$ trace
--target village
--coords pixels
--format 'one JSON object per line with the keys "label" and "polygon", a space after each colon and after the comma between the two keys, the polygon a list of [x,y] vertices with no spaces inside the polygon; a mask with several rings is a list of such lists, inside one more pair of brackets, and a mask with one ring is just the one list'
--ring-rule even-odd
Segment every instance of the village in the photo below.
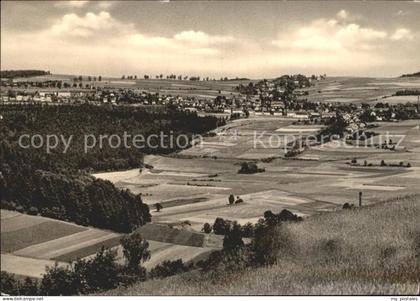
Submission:
{"label": "village", "polygon": [[[366,122],[381,121],[394,121],[414,118],[419,115],[418,95],[417,101],[393,103],[387,103],[386,96],[378,97],[374,103],[358,102],[324,101],[319,99],[313,100],[308,100],[309,94],[319,94],[320,90],[316,92],[313,88],[328,82],[326,75],[307,77],[303,75],[285,75],[272,80],[234,80],[223,79],[219,80],[199,79],[201,77],[191,77],[189,81],[175,76],[167,76],[168,80],[150,79],[148,75],[143,79],[137,80],[137,76],[130,76],[128,82],[124,75],[120,80],[104,79],[100,76],[77,77],[64,79],[55,79],[21,78],[17,80],[9,79],[2,79],[1,84],[0,105],[40,103],[55,105],[66,104],[78,104],[140,106],[168,106],[181,111],[192,112],[199,114],[221,116],[227,119],[245,118],[255,115],[281,116],[298,119],[297,123],[312,124],[324,124],[340,112],[348,123],[350,133],[364,127]],[[173,84],[186,87],[175,89],[160,89]],[[226,82],[233,83],[221,88],[217,84]],[[213,92],[206,95],[200,95],[203,89]],[[407,90],[399,90],[395,93],[402,93]],[[198,83],[205,86],[194,86]]]}

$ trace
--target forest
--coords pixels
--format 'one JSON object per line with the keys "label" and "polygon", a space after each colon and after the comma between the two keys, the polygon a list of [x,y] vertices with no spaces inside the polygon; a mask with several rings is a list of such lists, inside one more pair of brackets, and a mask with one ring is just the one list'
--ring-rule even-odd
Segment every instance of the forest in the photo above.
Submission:
{"label": "forest", "polygon": [[409,74],[405,74],[401,75],[402,78],[407,77],[419,77],[420,75],[420,71],[418,72],[417,72]]}
{"label": "forest", "polygon": [[[89,105],[63,105],[59,106],[31,105],[10,105],[0,108],[0,196],[2,208],[46,216],[121,232],[128,232],[150,221],[149,207],[142,202],[141,196],[117,189],[112,183],[94,178],[89,174],[94,171],[108,171],[143,167],[143,154],[167,154],[177,150],[176,145],[171,148],[128,148],[123,147],[113,148],[107,145],[90,149],[88,153],[84,152],[84,135],[121,135],[125,132],[147,136],[161,132],[188,135],[204,133],[218,126],[221,121],[214,117],[199,117],[193,113],[187,113],[165,109],[147,110],[142,108],[124,107],[109,107]],[[25,135],[46,135],[51,134],[68,136],[75,135],[72,143],[67,152],[63,153],[63,146],[58,147],[49,153],[43,148],[23,148],[18,145],[19,137]]]}
{"label": "forest", "polygon": [[49,71],[37,70],[4,70],[0,71],[0,77],[3,78],[9,78],[24,77],[28,77],[45,75],[49,75],[50,73]]}

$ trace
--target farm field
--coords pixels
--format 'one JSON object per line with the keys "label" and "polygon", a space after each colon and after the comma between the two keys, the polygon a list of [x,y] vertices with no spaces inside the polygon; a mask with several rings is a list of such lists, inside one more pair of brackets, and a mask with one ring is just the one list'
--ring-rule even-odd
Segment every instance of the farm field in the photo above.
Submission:
{"label": "farm field", "polygon": [[312,101],[318,101],[352,103],[366,103],[387,102],[390,104],[394,104],[410,102],[417,103],[417,96],[406,96],[400,97],[392,96],[396,91],[407,89],[420,89],[420,78],[363,78],[341,77],[328,77],[327,79],[316,82],[316,85],[309,88],[301,89],[309,92],[309,95],[302,97]]}
{"label": "farm field", "polygon": [[5,210],[1,210],[1,269],[22,276],[27,276],[40,278],[45,271],[45,267],[54,265],[56,261],[59,265],[66,265],[65,255],[73,252],[78,249],[80,253],[89,249],[93,253],[100,249],[100,244],[91,250],[91,246],[109,239],[121,235],[106,231],[80,226],[66,222],[38,216],[32,216]]}
{"label": "farm field", "polygon": [[[154,168],[143,172],[133,171],[99,174],[95,176],[112,180],[118,187],[127,188],[137,193],[142,193],[144,201],[152,206],[159,201],[164,207],[159,213],[152,209],[153,221],[163,223],[190,222],[193,229],[199,232],[205,222],[212,224],[217,217],[235,220],[241,223],[256,222],[267,209],[276,212],[287,209],[300,215],[311,215],[317,212],[335,210],[346,202],[358,204],[358,193],[362,191],[364,204],[375,203],[394,197],[419,192],[420,168],[420,134],[417,120],[378,123],[373,130],[386,137],[392,137],[396,143],[397,136],[404,135],[397,152],[373,147],[359,148],[326,144],[306,150],[294,160],[287,160],[283,157],[285,144],[272,145],[279,139],[295,134],[305,135],[314,133],[321,127],[307,126],[295,126],[290,118],[267,116],[255,116],[245,120],[236,120],[216,130],[216,136],[204,138],[202,142],[174,156],[146,156],[145,161]],[[265,168],[265,172],[253,174],[238,174],[241,162],[255,160],[260,168]],[[238,195],[245,201],[240,204],[229,206],[227,199],[230,194]],[[362,165],[365,160],[373,166],[351,166],[348,164],[354,157]],[[404,167],[379,167],[381,160],[397,166],[402,160]],[[254,146],[254,135],[261,136],[258,143]],[[412,164],[410,168],[404,166],[408,163]]]}
{"label": "farm field", "polygon": [[[65,266],[79,258],[89,258],[103,247],[117,249],[118,261],[123,263],[122,249],[119,245],[121,234],[93,228],[80,226],[65,222],[38,216],[32,216],[1,209],[1,270],[21,276],[27,276],[40,279],[45,272],[46,266],[52,266],[56,263],[60,266]],[[172,232],[176,229],[164,228],[156,228],[162,237],[153,236],[156,231],[149,230],[156,226],[149,225],[150,229],[146,228],[144,230],[151,246],[152,258],[146,265],[148,269],[165,260],[174,259],[177,255],[186,262],[190,261],[199,256],[209,252],[215,248],[220,248],[221,244],[220,240],[211,239],[201,234],[185,231]],[[163,241],[152,241],[154,237]],[[165,240],[172,243],[164,243]]]}

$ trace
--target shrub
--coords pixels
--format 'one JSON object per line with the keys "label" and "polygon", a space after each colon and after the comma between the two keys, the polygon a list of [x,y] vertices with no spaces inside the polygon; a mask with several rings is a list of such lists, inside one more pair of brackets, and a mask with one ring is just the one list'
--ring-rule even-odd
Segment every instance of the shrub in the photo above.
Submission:
{"label": "shrub", "polygon": [[252,256],[252,260],[253,264],[258,265],[270,265],[276,263],[280,253],[281,254],[286,255],[295,253],[296,249],[295,244],[292,239],[290,233],[286,231],[283,227],[269,224],[260,221],[255,227],[255,233],[251,244]]}
{"label": "shrub", "polygon": [[279,214],[275,214],[270,210],[264,212],[264,217],[267,224],[275,225],[280,223],[281,222],[287,222],[285,221],[293,222],[297,222],[302,220],[302,218],[293,213],[286,209],[283,209]]}
{"label": "shrub", "polygon": [[58,296],[62,295],[67,296],[75,295],[79,293],[81,284],[77,280],[75,273],[67,267],[60,267],[56,264],[55,266],[46,269],[46,273],[41,281],[40,290],[40,295],[51,296]]}
{"label": "shrub", "polygon": [[19,293],[19,286],[18,282],[13,275],[4,271],[1,271],[0,287],[0,291],[3,293],[11,295],[18,295]]}
{"label": "shrub", "polygon": [[227,231],[224,237],[223,242],[223,249],[227,251],[233,250],[235,249],[244,247],[244,243],[242,239],[242,229],[240,225],[235,221],[234,221]]}
{"label": "shrub", "polygon": [[116,255],[116,251],[106,250],[103,246],[102,249],[98,252],[94,258],[86,261],[80,260],[75,263],[74,272],[76,276],[77,285],[82,293],[99,291],[100,290],[108,290],[117,287],[119,280],[119,268],[115,260]]}
{"label": "shrub", "polygon": [[300,154],[302,152],[297,149],[293,149],[288,151],[287,151],[284,156],[287,158],[291,158],[296,156]]}
{"label": "shrub", "polygon": [[197,264],[202,270],[210,275],[210,277],[220,280],[224,274],[242,270],[249,266],[251,261],[251,257],[250,252],[248,248],[244,247],[245,248],[237,248],[229,251],[225,250],[214,251],[209,255],[208,259]]}
{"label": "shrub", "polygon": [[40,211],[41,216],[53,218],[55,218],[51,215],[53,215],[51,211],[51,209],[47,208],[42,208]]}
{"label": "shrub", "polygon": [[177,259],[179,260],[171,261],[165,261],[159,264],[150,271],[149,276],[152,278],[163,278],[171,276],[188,271],[190,269],[183,263],[182,259]]}
{"label": "shrub", "polygon": [[270,210],[268,210],[264,212],[264,218],[267,223],[272,224],[276,224],[277,222],[277,216]]}
{"label": "shrub", "polygon": [[[95,257],[89,260],[77,260],[73,267],[59,267],[57,264],[51,268],[47,268],[47,272],[42,279],[39,291],[41,295],[55,296],[62,295],[67,296],[92,293],[101,290],[106,290],[115,288],[120,283],[120,269],[115,260],[116,253],[102,247]],[[29,288],[32,286],[28,283]]]}
{"label": "shrub", "polygon": [[281,221],[290,221],[297,222],[302,220],[302,218],[293,213],[286,209],[283,209],[278,215],[278,219]]}
{"label": "shrub", "polygon": [[254,232],[254,227],[252,223],[249,222],[247,223],[243,226],[242,227],[242,236],[248,238],[253,236]]}
{"label": "shrub", "polygon": [[16,210],[16,203],[12,201],[10,201],[2,200],[1,203],[1,208],[9,210]]}
{"label": "shrub", "polygon": [[26,212],[30,215],[38,215],[38,209],[36,207],[32,206],[28,209],[28,212]]}
{"label": "shrub", "polygon": [[34,280],[28,277],[26,277],[21,285],[20,290],[20,294],[26,296],[34,296],[39,294],[39,288],[38,281],[36,280]]}
{"label": "shrub", "polygon": [[228,200],[228,201],[230,205],[234,204],[235,200],[234,195],[230,194]]}
{"label": "shrub", "polygon": [[41,211],[41,215],[47,217],[57,219],[65,219],[65,211],[63,207],[59,207],[53,206],[55,207],[47,208],[42,208]]}
{"label": "shrub", "polygon": [[25,210],[24,210],[23,206],[19,205],[16,207],[16,211],[21,212],[19,213],[24,213]]}
{"label": "shrub", "polygon": [[209,223],[205,223],[203,226],[202,230],[203,232],[209,234],[207,233],[211,233],[212,229],[212,227]]}
{"label": "shrub", "polygon": [[297,246],[286,227],[281,226],[281,222],[298,222],[302,220],[302,218],[285,209],[278,214],[275,214],[269,210],[264,213],[264,219],[260,219],[254,227],[254,234],[250,245],[252,253],[252,260],[255,265],[270,265],[276,262],[279,254],[288,255],[295,254],[297,251]]}
{"label": "shrub", "polygon": [[350,204],[346,202],[345,204],[344,202],[342,209],[353,209],[355,206],[352,204]]}
{"label": "shrub", "polygon": [[16,279],[13,274],[8,273],[4,271],[1,271],[1,275],[0,290],[1,292],[9,295],[32,296],[38,295],[38,282],[35,280],[30,279],[32,278],[27,277],[22,281]]}
{"label": "shrub", "polygon": [[254,162],[243,162],[239,171],[237,172],[240,174],[251,174],[265,171],[266,170],[262,168],[258,168],[257,164]]}
{"label": "shrub", "polygon": [[216,218],[216,219],[213,225],[213,232],[218,235],[225,235],[230,228],[230,226],[232,222],[228,220],[224,220],[223,218]]}
{"label": "shrub", "polygon": [[157,212],[161,212],[159,211],[163,209],[163,207],[160,203],[156,203],[155,206]]}

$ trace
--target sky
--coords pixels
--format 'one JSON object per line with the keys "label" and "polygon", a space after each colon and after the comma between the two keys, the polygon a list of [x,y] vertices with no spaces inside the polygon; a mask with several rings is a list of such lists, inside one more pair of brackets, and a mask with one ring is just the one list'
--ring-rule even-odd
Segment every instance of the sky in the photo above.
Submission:
{"label": "sky", "polygon": [[104,76],[174,74],[222,77],[270,78],[285,74],[320,74],[350,76],[393,77],[401,74],[420,71],[420,0],[408,1],[280,1],[166,1],[119,1],[1,1],[1,69],[43,69],[58,74],[100,75]]}

